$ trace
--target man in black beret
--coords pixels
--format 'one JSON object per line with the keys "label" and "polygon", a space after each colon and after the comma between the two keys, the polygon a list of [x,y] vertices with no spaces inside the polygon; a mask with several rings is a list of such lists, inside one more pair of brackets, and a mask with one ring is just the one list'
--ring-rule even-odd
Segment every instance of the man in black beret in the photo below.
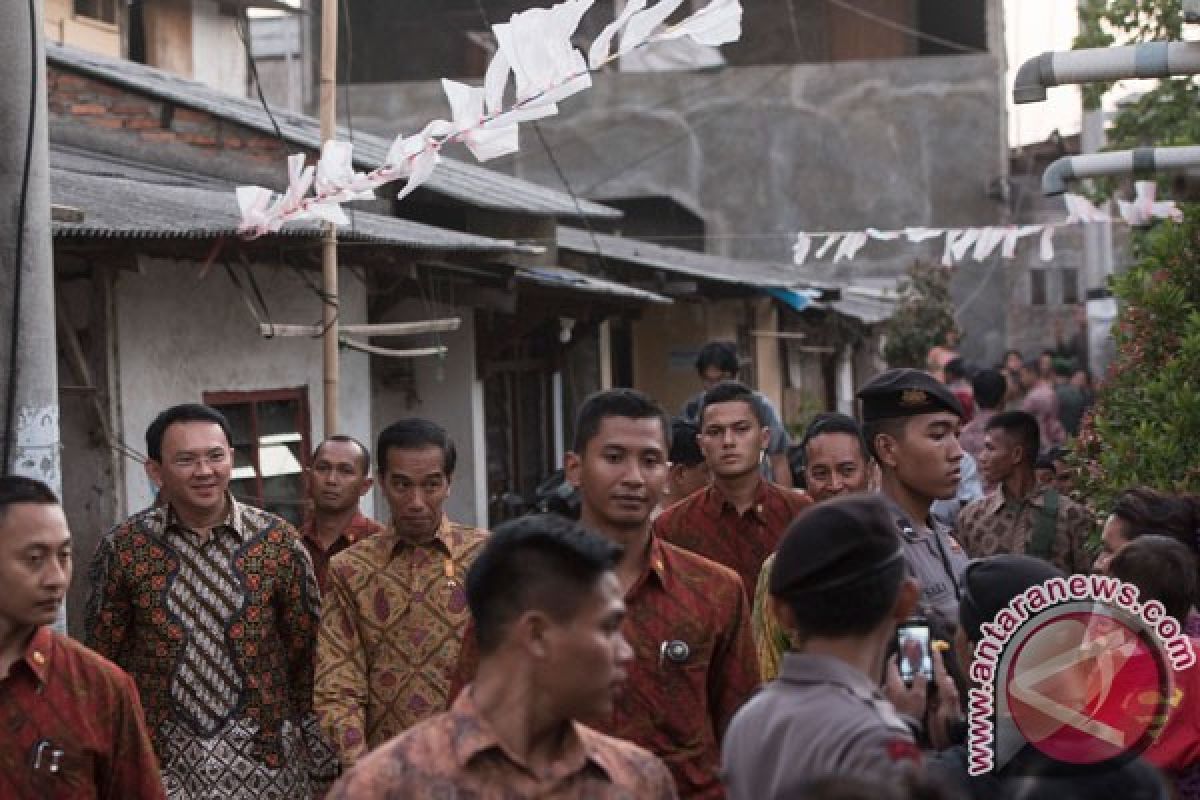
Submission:
{"label": "man in black beret", "polygon": [[875,377],[857,393],[862,402],[864,438],[881,471],[881,493],[892,505],[893,518],[910,570],[921,585],[923,614],[934,619],[943,630],[952,628],[957,617],[961,573],[967,562],[966,554],[944,526],[929,513],[935,500],[953,498],[959,486],[963,453],[956,435],[964,413],[952,391],[927,373],[913,369],[891,369]]}
{"label": "man in black beret", "polygon": [[[807,783],[823,777],[850,775],[887,778],[911,768],[920,759],[910,726],[878,690],[885,670],[885,657],[898,623],[913,614],[919,598],[919,586],[907,572],[889,506],[877,495],[857,494],[836,498],[811,508],[793,522],[778,549],[770,578],[771,603],[782,624],[803,644],[801,652],[786,652],[779,678],[769,683],[734,716],[723,742],[723,776],[730,800],[765,800],[796,797]],[[925,709],[925,679],[918,676],[911,690],[903,689],[893,658],[887,666],[889,688],[908,715],[921,716]],[[935,653],[935,661],[940,675],[941,661]]]}

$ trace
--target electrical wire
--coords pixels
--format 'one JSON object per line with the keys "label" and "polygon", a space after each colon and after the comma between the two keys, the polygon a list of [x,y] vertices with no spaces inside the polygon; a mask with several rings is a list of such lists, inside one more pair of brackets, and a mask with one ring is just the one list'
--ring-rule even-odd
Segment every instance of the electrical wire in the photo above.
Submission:
{"label": "electrical wire", "polygon": [[271,122],[276,137],[287,147],[288,144],[268,104],[264,94],[249,40],[248,23],[245,11],[235,19],[235,29],[243,45],[247,61],[260,103]]}
{"label": "electrical wire", "polygon": [[38,52],[36,0],[28,0],[30,43],[30,97],[27,115],[28,120],[21,183],[18,199],[18,209],[15,252],[13,293],[10,338],[8,379],[5,415],[5,433],[3,449],[3,470],[6,475],[12,467],[13,442],[16,424],[16,405],[19,376],[18,363],[22,284],[26,216],[36,121],[38,84],[37,77],[39,65]]}

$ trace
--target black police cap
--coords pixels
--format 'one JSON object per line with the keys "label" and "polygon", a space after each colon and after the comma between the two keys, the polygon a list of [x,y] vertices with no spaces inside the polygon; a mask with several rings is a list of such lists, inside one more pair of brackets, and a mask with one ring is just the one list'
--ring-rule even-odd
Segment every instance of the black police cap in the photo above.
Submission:
{"label": "black police cap", "polygon": [[969,563],[963,575],[963,591],[959,607],[959,622],[968,639],[973,642],[980,641],[982,625],[993,620],[1012,600],[1028,589],[1057,577],[1065,577],[1064,573],[1046,561],[1026,555],[1003,554],[975,560]]}
{"label": "black police cap", "polygon": [[872,379],[856,394],[863,402],[863,419],[867,422],[880,419],[912,416],[946,411],[964,418],[964,412],[958,400],[946,386],[927,373],[920,370],[905,368],[886,370]]}
{"label": "black police cap", "polygon": [[779,546],[770,575],[769,591],[774,595],[785,597],[825,590],[844,585],[877,572],[902,559],[902,550],[892,515],[885,501],[873,494],[853,494],[821,503],[806,510],[790,526]]}

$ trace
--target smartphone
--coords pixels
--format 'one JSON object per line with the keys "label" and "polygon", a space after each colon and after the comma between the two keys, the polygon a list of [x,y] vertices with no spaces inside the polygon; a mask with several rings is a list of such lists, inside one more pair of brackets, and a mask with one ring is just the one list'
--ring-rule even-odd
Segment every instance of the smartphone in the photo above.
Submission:
{"label": "smartphone", "polygon": [[900,675],[906,685],[911,685],[917,675],[923,675],[928,681],[933,679],[931,643],[931,632],[927,619],[915,617],[906,620],[896,628],[897,661]]}

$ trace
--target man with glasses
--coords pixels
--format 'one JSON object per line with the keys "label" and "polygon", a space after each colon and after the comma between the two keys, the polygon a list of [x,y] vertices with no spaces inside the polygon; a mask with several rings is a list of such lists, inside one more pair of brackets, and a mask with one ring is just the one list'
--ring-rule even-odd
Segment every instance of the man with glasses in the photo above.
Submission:
{"label": "man with glasses", "polygon": [[731,381],[718,384],[703,395],[699,411],[699,442],[712,476],[712,484],[664,511],[655,521],[654,533],[661,538],[731,568],[741,577],[747,597],[752,597],[763,562],[773,552],[789,523],[813,501],[806,493],[784,488],[765,479],[757,468],[770,434],[755,394],[745,385]]}
{"label": "man with glasses", "polygon": [[147,474],[160,489],[160,502],[121,523],[101,540],[91,566],[92,593],[87,612],[88,645],[125,669],[138,686],[169,798],[176,800],[258,800],[311,797],[335,776],[336,760],[320,738],[312,708],[314,648],[319,611],[318,592],[311,563],[295,529],[281,518],[239,502],[227,491],[233,466],[228,423],[221,413],[205,405],[187,404],[164,410],[147,429]]}

